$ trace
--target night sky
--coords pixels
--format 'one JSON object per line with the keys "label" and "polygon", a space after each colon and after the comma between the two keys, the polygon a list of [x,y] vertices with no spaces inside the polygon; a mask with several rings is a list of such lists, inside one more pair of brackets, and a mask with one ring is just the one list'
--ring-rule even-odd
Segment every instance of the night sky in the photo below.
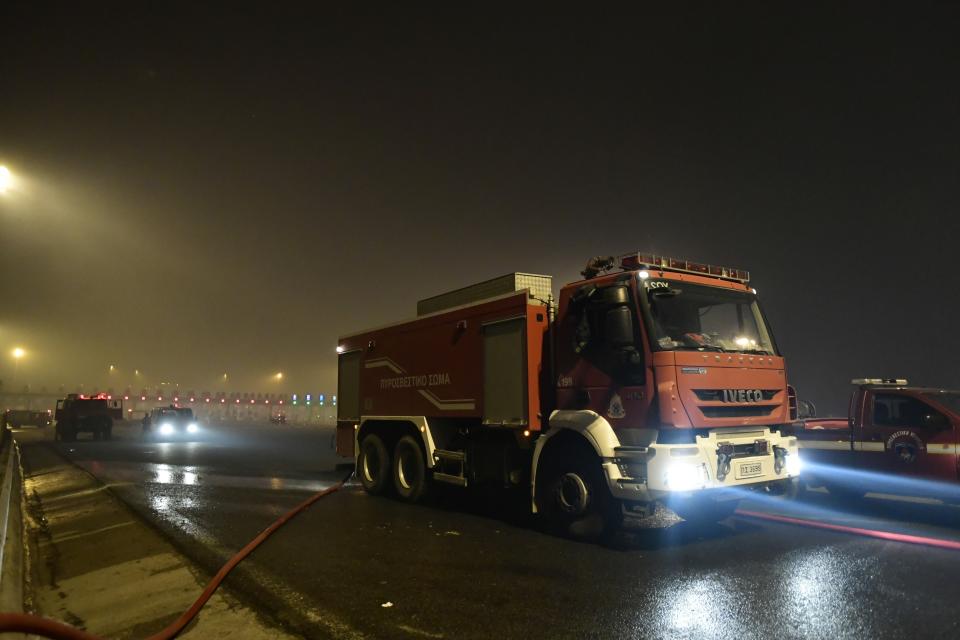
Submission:
{"label": "night sky", "polygon": [[262,3],[259,11],[239,13],[238,6],[5,2],[0,9],[0,159],[18,178],[16,190],[0,198],[0,379],[12,379],[14,345],[27,348],[15,385],[105,384],[112,363],[115,386],[124,387],[138,367],[146,385],[175,380],[184,388],[216,390],[221,373],[229,371],[231,391],[320,391],[334,389],[336,336],[414,315],[416,299],[513,271],[553,274],[556,285],[574,279],[590,256],[643,250],[750,269],[795,385],[824,412],[844,412],[852,376],[896,376],[935,386],[960,387],[958,180],[960,176],[960,21],[956,4],[861,4],[857,9],[792,3],[790,15],[778,3],[675,9],[649,8],[618,14],[588,3],[567,14],[551,4],[525,13],[508,4],[479,3],[441,10],[411,3]]}

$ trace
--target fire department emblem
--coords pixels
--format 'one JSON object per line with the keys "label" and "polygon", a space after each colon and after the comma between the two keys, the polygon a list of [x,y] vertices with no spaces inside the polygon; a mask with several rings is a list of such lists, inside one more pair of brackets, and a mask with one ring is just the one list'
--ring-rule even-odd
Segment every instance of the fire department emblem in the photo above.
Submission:
{"label": "fire department emblem", "polygon": [[916,461],[918,453],[924,449],[924,443],[917,434],[911,431],[903,430],[895,433],[890,436],[887,441],[887,449],[896,455],[898,460],[905,464],[909,464]]}
{"label": "fire department emblem", "polygon": [[607,416],[613,419],[620,419],[625,417],[626,413],[621,399],[618,393],[614,393],[610,400],[608,407]]}

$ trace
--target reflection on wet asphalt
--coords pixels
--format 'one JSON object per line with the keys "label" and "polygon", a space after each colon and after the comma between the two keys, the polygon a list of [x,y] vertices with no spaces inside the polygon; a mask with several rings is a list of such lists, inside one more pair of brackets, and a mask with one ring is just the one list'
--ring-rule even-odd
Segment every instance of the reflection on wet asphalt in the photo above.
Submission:
{"label": "reflection on wet asphalt", "polygon": [[[736,517],[718,525],[697,529],[667,513],[642,527],[629,529],[608,545],[578,543],[542,534],[525,514],[523,496],[489,498],[440,489],[429,504],[413,506],[367,496],[355,484],[306,510],[253,555],[228,583],[269,610],[295,622],[309,636],[532,638],[844,638],[957,637],[960,619],[954,612],[960,556],[958,552]],[[339,479],[328,431],[271,427],[260,430],[239,428],[203,442],[156,445],[131,438],[109,443],[81,442],[57,447],[100,479],[137,512],[150,519],[209,570],[289,508]],[[939,505],[891,505],[869,500],[857,505],[836,505],[825,494],[814,494],[796,505],[753,503],[749,507],[945,538],[959,538],[954,509]]]}

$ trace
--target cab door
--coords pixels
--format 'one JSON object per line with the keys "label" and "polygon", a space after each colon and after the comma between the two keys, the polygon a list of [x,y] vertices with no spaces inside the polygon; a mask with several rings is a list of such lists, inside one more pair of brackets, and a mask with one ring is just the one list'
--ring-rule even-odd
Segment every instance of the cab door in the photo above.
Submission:
{"label": "cab door", "polygon": [[558,340],[558,377],[557,406],[561,409],[590,409],[603,416],[614,426],[643,427],[651,402],[653,377],[647,375],[645,342],[636,309],[635,292],[627,283],[614,282],[581,288],[585,293],[571,302],[561,325]]}
{"label": "cab door", "polygon": [[866,467],[895,476],[906,476],[914,478],[953,482],[957,481],[957,452],[956,435],[949,419],[942,413],[924,401],[910,394],[892,391],[873,391],[869,394],[863,428],[863,438],[859,444]]}

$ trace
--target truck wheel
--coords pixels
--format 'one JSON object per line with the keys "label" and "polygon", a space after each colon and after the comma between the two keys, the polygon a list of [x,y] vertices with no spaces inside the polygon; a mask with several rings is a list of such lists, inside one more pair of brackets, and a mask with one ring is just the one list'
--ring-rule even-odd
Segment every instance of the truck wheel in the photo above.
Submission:
{"label": "truck wheel", "polygon": [[357,469],[362,485],[367,492],[374,495],[379,495],[385,492],[390,481],[390,455],[382,439],[377,434],[369,434],[363,438],[360,444],[360,450],[358,458]]}
{"label": "truck wheel", "polygon": [[68,442],[72,442],[76,440],[76,431],[72,423],[67,423],[63,425],[58,424],[57,428],[61,441]]}
{"label": "truck wheel", "polygon": [[538,509],[543,516],[549,529],[561,535],[574,538],[591,540],[598,539],[618,529],[622,521],[622,511],[619,502],[612,497],[606,484],[599,461],[585,455],[575,458],[566,457],[546,466],[543,482],[538,482],[537,497]]}
{"label": "truck wheel", "polygon": [[424,496],[429,485],[424,455],[420,445],[412,436],[406,435],[399,440],[394,450],[393,459],[393,470],[392,477],[395,490],[401,500],[412,503],[420,501]]}
{"label": "truck wheel", "polygon": [[715,523],[731,517],[739,506],[740,500],[718,500],[707,498],[687,498],[670,501],[668,505],[675,513],[686,521],[696,525]]}

